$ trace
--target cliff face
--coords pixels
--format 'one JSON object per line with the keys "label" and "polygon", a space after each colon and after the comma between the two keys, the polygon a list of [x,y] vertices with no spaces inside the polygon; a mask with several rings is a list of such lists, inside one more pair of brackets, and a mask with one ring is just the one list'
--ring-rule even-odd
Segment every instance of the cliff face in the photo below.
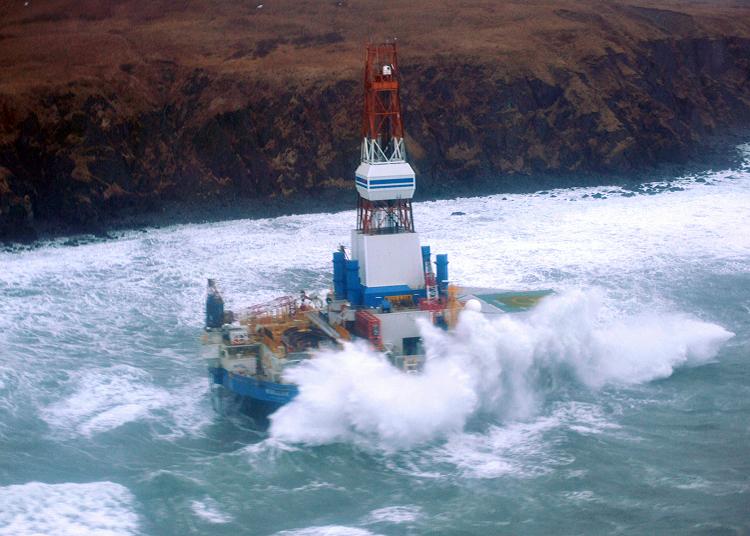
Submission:
{"label": "cliff face", "polygon": [[104,227],[121,213],[158,209],[168,200],[199,204],[222,199],[280,197],[353,187],[352,174],[359,157],[362,43],[367,36],[399,38],[408,149],[423,193],[446,193],[456,186],[494,179],[497,189],[511,188],[519,176],[538,174],[582,175],[635,172],[657,164],[689,160],[713,135],[750,123],[750,8],[741,5],[659,2],[658,8],[607,2],[474,3],[468,6],[422,1],[382,8],[368,2],[334,1],[328,3],[281,0],[263,4],[125,1],[108,4],[75,0],[26,6],[16,1],[4,10],[0,24],[0,61],[9,66],[0,82],[0,239],[32,236],[39,226],[71,230]]}

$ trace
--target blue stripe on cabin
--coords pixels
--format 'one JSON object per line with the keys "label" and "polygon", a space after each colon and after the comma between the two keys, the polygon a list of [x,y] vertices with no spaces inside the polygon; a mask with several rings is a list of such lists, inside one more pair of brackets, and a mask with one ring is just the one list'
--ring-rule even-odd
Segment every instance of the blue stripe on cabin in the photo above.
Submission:
{"label": "blue stripe on cabin", "polygon": [[399,189],[415,187],[414,186],[413,182],[409,184],[406,183],[402,184],[393,185],[377,186],[370,186],[369,188],[370,190],[379,189]]}
{"label": "blue stripe on cabin", "polygon": [[[370,179],[369,184],[373,185],[392,184],[410,182],[408,183],[413,183],[415,179],[412,177],[405,177],[403,178],[379,179]],[[355,177],[356,182],[362,184],[364,187],[368,182],[366,178],[359,176]]]}

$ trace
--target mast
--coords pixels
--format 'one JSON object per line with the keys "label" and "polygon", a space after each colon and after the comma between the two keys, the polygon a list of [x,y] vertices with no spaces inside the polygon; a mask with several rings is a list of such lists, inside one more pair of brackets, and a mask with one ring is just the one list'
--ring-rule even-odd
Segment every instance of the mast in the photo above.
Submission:
{"label": "mast", "polygon": [[364,105],[362,123],[361,163],[356,172],[356,185],[358,193],[357,214],[357,231],[367,234],[414,232],[414,226],[411,202],[415,189],[415,173],[407,162],[399,92],[399,68],[395,43],[368,44],[366,51],[364,78]]}
{"label": "mast", "polygon": [[381,307],[386,298],[416,301],[425,296],[425,275],[418,233],[415,232],[411,201],[416,187],[415,174],[406,157],[399,91],[399,68],[395,43],[367,45],[365,60],[361,161],[355,173],[355,182],[357,193],[357,226],[352,231],[351,258],[342,260],[338,259],[339,266],[338,279],[340,287],[345,286],[347,299],[352,306]]}

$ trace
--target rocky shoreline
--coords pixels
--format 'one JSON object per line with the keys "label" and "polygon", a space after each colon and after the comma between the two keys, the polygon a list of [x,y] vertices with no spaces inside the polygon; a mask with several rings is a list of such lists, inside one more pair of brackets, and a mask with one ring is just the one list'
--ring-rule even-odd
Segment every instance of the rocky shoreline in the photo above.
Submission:
{"label": "rocky shoreline", "polygon": [[[259,219],[293,215],[352,210],[354,195],[352,189],[332,188],[313,198],[298,193],[284,198],[255,199],[241,198],[211,200],[198,203],[187,201],[169,201],[151,210],[120,211],[104,225],[89,225],[77,227],[51,222],[31,223],[25,232],[0,240],[0,250],[18,251],[42,246],[54,241],[62,245],[73,246],[119,238],[131,232],[144,232],[179,224],[197,224],[244,219]],[[628,196],[639,195],[652,195],[674,188],[671,183],[682,178],[694,176],[699,178],[712,171],[735,168],[744,160],[737,147],[750,141],[750,130],[735,135],[717,137],[701,157],[679,164],[664,164],[636,174],[617,174],[565,176],[559,175],[508,177],[504,187],[498,188],[498,181],[488,178],[467,184],[454,184],[452,190],[447,188],[425,192],[418,189],[415,202],[504,194],[525,194],[554,195],[549,191],[561,188],[588,187],[610,187],[624,191],[613,191],[609,194]]]}

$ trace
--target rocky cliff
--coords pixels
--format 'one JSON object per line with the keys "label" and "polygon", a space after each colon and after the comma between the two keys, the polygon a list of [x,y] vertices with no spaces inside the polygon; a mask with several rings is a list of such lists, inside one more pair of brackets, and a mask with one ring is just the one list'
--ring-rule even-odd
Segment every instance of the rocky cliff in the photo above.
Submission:
{"label": "rocky cliff", "polygon": [[0,239],[34,237],[37,231],[71,231],[107,227],[123,215],[160,210],[169,202],[197,208],[236,199],[316,198],[329,192],[353,192],[352,172],[358,160],[362,49],[366,39],[398,38],[402,71],[407,147],[419,177],[420,193],[439,195],[478,184],[501,191],[540,175],[591,179],[614,173],[636,173],[659,164],[689,162],[720,134],[750,124],[750,7],[740,2],[652,2],[568,1],[451,2],[444,0],[381,3],[351,0],[163,1],[153,0],[20,2],[0,6],[0,194]]}

